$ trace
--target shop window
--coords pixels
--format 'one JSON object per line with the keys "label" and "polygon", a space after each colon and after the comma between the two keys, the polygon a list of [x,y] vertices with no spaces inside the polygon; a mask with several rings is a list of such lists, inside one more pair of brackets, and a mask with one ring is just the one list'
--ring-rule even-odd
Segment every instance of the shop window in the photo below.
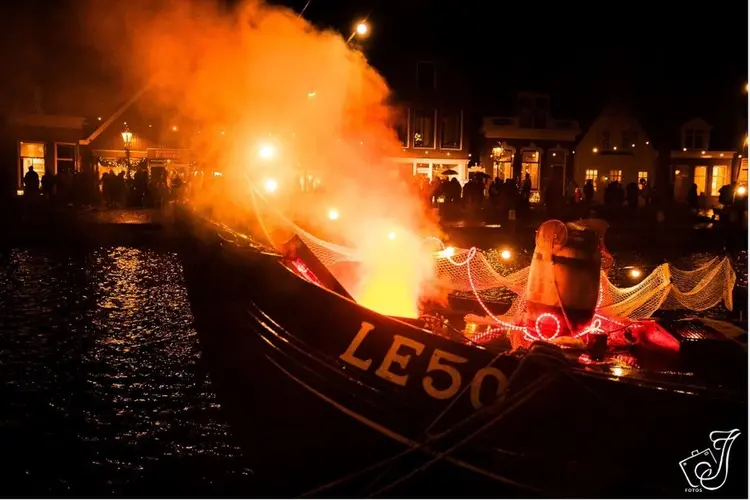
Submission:
{"label": "shop window", "polygon": [[622,182],[622,170],[610,170],[609,173],[609,182],[613,182],[617,181],[618,182]]}
{"label": "shop window", "polygon": [[532,190],[539,190],[539,151],[524,151],[522,154],[522,169],[523,175],[521,181],[525,179],[526,174],[530,175]]}
{"label": "shop window", "polygon": [[505,149],[498,147],[493,152],[493,178],[499,178],[502,180],[509,179],[513,179],[513,149]]}
{"label": "shop window", "polygon": [[712,169],[711,196],[719,196],[719,191],[722,187],[728,183],[727,166],[725,165],[714,165]]}
{"label": "shop window", "polygon": [[707,181],[707,166],[696,166],[694,170],[694,174],[693,181],[697,186],[697,190],[699,195],[704,195],[706,191]]}
{"label": "shop window", "polygon": [[19,142],[19,164],[20,170],[18,180],[18,187],[23,188],[23,178],[29,167],[33,167],[33,169],[40,177],[44,175],[45,171],[45,144],[41,142]]}

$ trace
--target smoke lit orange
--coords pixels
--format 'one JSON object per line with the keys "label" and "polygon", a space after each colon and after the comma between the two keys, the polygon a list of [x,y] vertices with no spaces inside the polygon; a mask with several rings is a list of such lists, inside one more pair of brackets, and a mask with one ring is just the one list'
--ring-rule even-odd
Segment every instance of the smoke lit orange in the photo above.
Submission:
{"label": "smoke lit orange", "polygon": [[[339,33],[318,30],[291,10],[250,0],[231,10],[205,1],[176,0],[169,2],[142,0],[112,3],[92,0],[87,15],[97,47],[124,69],[123,76],[137,85],[152,84],[148,105],[179,111],[181,123],[193,123],[202,133],[192,135],[191,146],[201,160],[222,174],[213,189],[200,191],[195,202],[210,205],[215,215],[229,223],[248,218],[251,185],[255,185],[278,210],[293,218],[302,218],[309,232],[345,242],[357,249],[361,268],[355,282],[343,283],[362,304],[389,315],[415,316],[421,292],[432,277],[432,263],[420,244],[426,215],[419,199],[398,175],[398,166],[388,161],[401,150],[393,126],[394,115],[388,105],[389,92],[385,81],[367,62],[362,53],[351,48]],[[326,194],[301,195],[298,188],[309,185],[324,189]]]}

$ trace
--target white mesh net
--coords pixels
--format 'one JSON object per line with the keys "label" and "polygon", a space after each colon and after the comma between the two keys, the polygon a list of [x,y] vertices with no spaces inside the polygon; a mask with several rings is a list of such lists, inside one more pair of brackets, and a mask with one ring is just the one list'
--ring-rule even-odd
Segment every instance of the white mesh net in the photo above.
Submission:
{"label": "white mesh net", "polygon": [[[600,298],[597,308],[598,313],[614,317],[625,317],[635,320],[649,318],[659,309],[703,311],[722,303],[728,310],[732,310],[733,302],[732,292],[736,281],[736,276],[728,257],[716,257],[691,270],[681,270],[665,262],[634,286],[621,288],[613,285],[604,269],[601,274]],[[496,251],[483,251],[476,249],[454,249],[452,255],[436,254],[437,285],[458,296],[473,296],[483,302],[511,301],[510,308],[497,318],[503,321],[511,321],[524,311],[524,294],[529,273],[529,267],[506,274],[500,274],[499,258]],[[270,231],[286,233],[285,239],[295,233],[325,266],[330,267],[338,263],[360,261],[357,249],[331,243],[318,238],[296,225],[278,212],[268,209],[266,213],[264,230],[268,236]]]}

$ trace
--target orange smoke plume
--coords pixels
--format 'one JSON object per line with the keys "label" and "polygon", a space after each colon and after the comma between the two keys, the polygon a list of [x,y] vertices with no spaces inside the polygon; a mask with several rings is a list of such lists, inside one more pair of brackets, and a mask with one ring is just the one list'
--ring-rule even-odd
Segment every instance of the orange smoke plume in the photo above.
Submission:
{"label": "orange smoke plume", "polygon": [[[343,283],[362,304],[384,313],[415,316],[419,298],[433,274],[431,257],[422,246],[422,236],[436,233],[436,225],[426,220],[424,206],[409,181],[399,180],[392,158],[402,152],[393,127],[394,114],[388,104],[389,90],[385,80],[369,65],[362,53],[350,47],[340,33],[318,30],[291,10],[251,0],[229,10],[211,2],[194,0],[106,2],[93,0],[86,13],[95,43],[135,86],[150,83],[149,102],[160,109],[177,110],[183,123],[181,134],[192,128],[191,147],[210,168],[221,173],[219,190],[204,189],[195,200],[211,207],[214,214],[228,222],[244,220],[251,210],[251,185],[265,194],[269,203],[316,235],[356,248],[361,268],[352,282]],[[307,181],[320,189],[315,196],[300,194],[299,186]],[[266,225],[280,225],[279,219],[268,218]],[[392,232],[398,233],[394,240],[387,236]]]}

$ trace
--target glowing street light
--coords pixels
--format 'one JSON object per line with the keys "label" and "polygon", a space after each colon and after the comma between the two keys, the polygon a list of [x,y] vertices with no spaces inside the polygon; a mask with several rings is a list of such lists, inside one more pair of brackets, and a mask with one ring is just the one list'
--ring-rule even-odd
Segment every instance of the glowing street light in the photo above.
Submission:
{"label": "glowing street light", "polygon": [[745,186],[739,186],[736,191],[736,193],[740,196],[744,196],[747,192],[747,190]]}
{"label": "glowing street light", "polygon": [[510,259],[512,255],[510,251],[506,249],[501,252],[501,258],[504,260],[508,260]]}
{"label": "glowing street light", "polygon": [[125,130],[121,134],[123,141],[126,157],[127,167],[130,171],[131,163],[131,157],[130,152],[132,144],[133,135],[126,123],[125,126]]}
{"label": "glowing street light", "polygon": [[274,179],[269,179],[265,181],[264,186],[265,190],[269,193],[273,193],[277,191],[278,187],[278,182]]}
{"label": "glowing street light", "polygon": [[363,20],[356,24],[354,29],[347,41],[349,44],[355,36],[362,38],[366,37],[369,33],[369,25]]}
{"label": "glowing street light", "polygon": [[336,209],[332,208],[328,211],[328,218],[333,221],[338,220],[339,218],[339,213]]}
{"label": "glowing street light", "polygon": [[132,133],[126,125],[125,129],[121,134],[123,141],[125,150],[127,150],[131,148],[133,135]]}
{"label": "glowing street light", "polygon": [[639,278],[642,276],[642,272],[640,269],[636,268],[632,268],[630,271],[630,276],[635,279]]}

